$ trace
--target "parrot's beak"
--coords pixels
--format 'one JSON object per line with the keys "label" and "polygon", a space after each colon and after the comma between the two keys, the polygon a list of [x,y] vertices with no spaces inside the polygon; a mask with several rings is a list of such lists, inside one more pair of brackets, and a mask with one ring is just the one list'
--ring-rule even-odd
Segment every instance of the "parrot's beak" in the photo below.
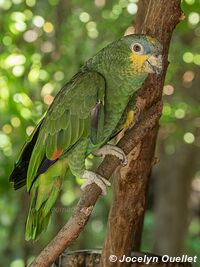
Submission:
{"label": "parrot's beak", "polygon": [[145,62],[145,70],[149,73],[156,73],[157,75],[161,75],[163,68],[163,66],[162,55],[157,55],[159,56],[153,55],[151,55]]}

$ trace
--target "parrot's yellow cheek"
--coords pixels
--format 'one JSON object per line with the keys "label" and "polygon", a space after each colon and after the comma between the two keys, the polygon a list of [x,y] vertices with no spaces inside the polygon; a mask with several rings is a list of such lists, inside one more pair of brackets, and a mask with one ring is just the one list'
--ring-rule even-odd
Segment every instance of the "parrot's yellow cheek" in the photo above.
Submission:
{"label": "parrot's yellow cheek", "polygon": [[144,62],[145,64],[145,62],[148,58],[150,56],[146,55],[141,55],[133,54],[133,52],[130,56],[130,60],[132,61],[133,65],[133,69],[135,73],[143,72],[145,67]]}

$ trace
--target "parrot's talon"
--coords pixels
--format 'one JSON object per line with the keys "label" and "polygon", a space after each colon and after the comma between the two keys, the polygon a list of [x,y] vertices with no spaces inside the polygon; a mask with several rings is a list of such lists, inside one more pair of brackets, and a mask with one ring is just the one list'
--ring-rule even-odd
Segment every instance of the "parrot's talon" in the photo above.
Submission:
{"label": "parrot's talon", "polygon": [[111,155],[116,156],[119,160],[120,158],[120,162],[122,166],[126,166],[128,162],[128,161],[127,157],[122,149],[116,146],[110,144],[106,144],[108,145],[105,145],[93,153],[93,155],[98,156],[102,156]]}
{"label": "parrot's talon", "polygon": [[108,180],[100,175],[95,173],[91,171],[85,170],[82,176],[83,179],[86,179],[85,183],[81,186],[81,190],[84,190],[86,186],[91,184],[94,183],[102,190],[102,195],[106,195],[107,193],[107,191],[106,186],[110,186],[111,184]]}

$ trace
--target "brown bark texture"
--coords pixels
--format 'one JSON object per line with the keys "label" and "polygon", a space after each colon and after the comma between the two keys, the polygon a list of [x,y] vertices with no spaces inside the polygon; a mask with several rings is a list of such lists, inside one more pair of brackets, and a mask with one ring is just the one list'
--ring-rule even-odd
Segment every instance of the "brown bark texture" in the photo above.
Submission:
{"label": "brown bark texture", "polygon": [[[122,266],[125,264],[118,262],[113,263],[109,261],[109,255],[116,255],[119,259],[125,254],[126,256],[130,255],[132,250],[139,251],[142,232],[143,221],[147,197],[148,184],[152,166],[156,163],[156,158],[154,158],[155,145],[159,126],[158,122],[144,137],[138,145],[131,152],[128,157],[129,161],[127,166],[117,170],[115,177],[115,183],[113,201],[109,216],[107,232],[101,259],[102,262],[101,267]],[[162,99],[162,90],[168,63],[167,59],[170,42],[174,28],[184,17],[180,7],[180,0],[139,0],[138,12],[135,24],[135,29],[136,33],[144,33],[156,38],[163,44],[163,51],[164,69],[162,77],[159,79],[154,75],[149,75],[143,86],[138,92],[138,96],[142,99],[145,104],[145,110]],[[125,266],[131,266],[127,264]]]}

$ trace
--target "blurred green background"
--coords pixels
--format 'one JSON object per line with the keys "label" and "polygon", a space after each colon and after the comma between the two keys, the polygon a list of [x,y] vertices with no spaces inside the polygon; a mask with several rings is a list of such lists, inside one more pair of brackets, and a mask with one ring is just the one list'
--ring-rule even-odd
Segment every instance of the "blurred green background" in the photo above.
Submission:
{"label": "blurred green background", "polygon": [[[24,188],[15,192],[7,179],[18,156],[20,149],[42,115],[47,109],[58,91],[78,69],[85,61],[108,43],[123,35],[133,22],[137,11],[137,0],[97,0],[93,1],[69,0],[50,0],[46,1],[26,0],[0,0],[0,175],[0,266],[21,267],[25,266],[57,232],[71,214],[81,194],[78,182],[69,174],[69,178],[64,184],[60,199],[55,209],[52,222],[46,233],[36,242],[24,242],[25,221],[28,208],[29,197]],[[164,107],[156,154],[162,161],[154,168],[149,193],[149,202],[145,220],[142,249],[146,251],[164,254],[176,255],[181,254],[198,255],[200,261],[200,139],[200,0],[183,0],[182,7],[186,16],[185,20],[179,24],[174,33],[169,56],[170,63],[163,92],[164,96]],[[105,234],[107,218],[112,196],[111,188],[108,196],[100,199],[87,226],[71,249],[77,249],[98,248],[102,246]]]}

